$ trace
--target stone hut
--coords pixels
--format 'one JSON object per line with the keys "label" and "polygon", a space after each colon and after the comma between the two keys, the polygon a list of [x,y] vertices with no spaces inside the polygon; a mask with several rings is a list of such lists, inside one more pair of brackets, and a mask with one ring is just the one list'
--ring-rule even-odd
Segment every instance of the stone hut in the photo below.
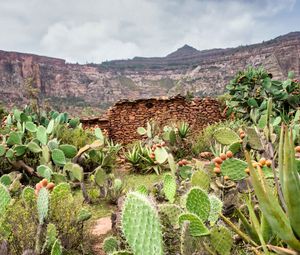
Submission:
{"label": "stone hut", "polygon": [[215,99],[207,97],[205,98],[195,98],[192,100],[188,100],[182,96],[178,95],[170,98],[158,98],[130,100],[122,100],[117,103],[107,111],[105,119],[82,120],[83,124],[91,126],[98,125],[99,127],[107,130],[109,135],[114,141],[126,144],[140,138],[140,137],[137,133],[137,128],[146,125],[147,121],[153,120],[162,125],[174,122],[186,121],[192,126],[192,130],[195,132],[202,130],[206,125],[225,119],[222,115],[219,102]]}

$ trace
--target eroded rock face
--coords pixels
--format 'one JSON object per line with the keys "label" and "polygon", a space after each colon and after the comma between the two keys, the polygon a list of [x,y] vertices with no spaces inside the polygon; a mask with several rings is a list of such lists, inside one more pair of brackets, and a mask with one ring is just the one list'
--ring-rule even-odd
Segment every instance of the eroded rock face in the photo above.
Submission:
{"label": "eroded rock face", "polygon": [[186,45],[165,57],[161,58],[135,58],[131,60],[111,61],[100,64],[84,65],[66,63],[65,60],[28,54],[0,51],[0,99],[6,106],[21,105],[28,102],[28,95],[26,98],[26,83],[32,77],[34,86],[39,88],[41,100],[47,99],[51,105],[58,109],[74,112],[87,106],[104,109],[121,99],[149,98],[166,95],[170,96],[180,93],[192,92],[197,95],[213,95],[223,93],[226,85],[238,70],[242,70],[249,65],[256,66],[263,66],[273,74],[274,78],[283,79],[287,77],[288,71],[294,71],[298,79],[300,75],[300,32],[294,32],[260,44],[228,49],[219,49],[200,51]]}

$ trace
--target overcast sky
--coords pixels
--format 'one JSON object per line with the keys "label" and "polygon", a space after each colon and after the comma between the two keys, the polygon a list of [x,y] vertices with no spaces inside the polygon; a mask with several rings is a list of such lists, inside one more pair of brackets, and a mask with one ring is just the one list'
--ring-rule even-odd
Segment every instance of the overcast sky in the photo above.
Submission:
{"label": "overcast sky", "polygon": [[84,63],[89,62],[99,63],[106,60],[131,58],[135,56],[164,56],[182,46],[187,44],[201,50],[210,48],[231,47],[259,42],[293,31],[300,31],[300,0],[183,0],[0,0],[0,50],[25,52],[63,58],[70,62]]}

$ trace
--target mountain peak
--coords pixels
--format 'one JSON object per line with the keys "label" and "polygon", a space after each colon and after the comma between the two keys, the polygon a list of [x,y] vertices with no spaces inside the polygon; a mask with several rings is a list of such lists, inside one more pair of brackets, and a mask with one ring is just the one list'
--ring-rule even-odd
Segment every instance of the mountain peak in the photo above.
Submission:
{"label": "mountain peak", "polygon": [[199,52],[199,51],[191,46],[190,46],[186,44],[185,45],[180,48],[179,48],[174,52],[171,53],[166,56],[168,58],[179,57],[191,55],[198,54]]}

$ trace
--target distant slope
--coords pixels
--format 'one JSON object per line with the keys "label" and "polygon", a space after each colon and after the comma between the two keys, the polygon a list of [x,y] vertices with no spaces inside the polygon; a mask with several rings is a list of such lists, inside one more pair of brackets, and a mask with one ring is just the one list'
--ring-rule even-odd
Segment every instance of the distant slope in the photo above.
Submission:
{"label": "distant slope", "polygon": [[249,65],[256,66],[264,66],[275,78],[284,79],[290,70],[295,71],[296,77],[300,78],[300,32],[293,32],[262,43],[226,49],[215,49],[200,51],[187,45],[164,57],[144,58],[139,56],[129,60],[117,60],[96,64],[82,65],[66,63],[63,59],[52,58],[22,53],[0,51],[0,100],[9,107],[27,103],[25,84],[32,78],[33,86],[39,88],[41,100],[46,100],[53,106],[62,110],[82,112],[83,108],[98,109],[105,109],[118,100],[124,98],[134,99],[179,94],[184,94],[189,91],[197,95],[215,95],[223,93],[225,86],[238,70],[242,70]]}

